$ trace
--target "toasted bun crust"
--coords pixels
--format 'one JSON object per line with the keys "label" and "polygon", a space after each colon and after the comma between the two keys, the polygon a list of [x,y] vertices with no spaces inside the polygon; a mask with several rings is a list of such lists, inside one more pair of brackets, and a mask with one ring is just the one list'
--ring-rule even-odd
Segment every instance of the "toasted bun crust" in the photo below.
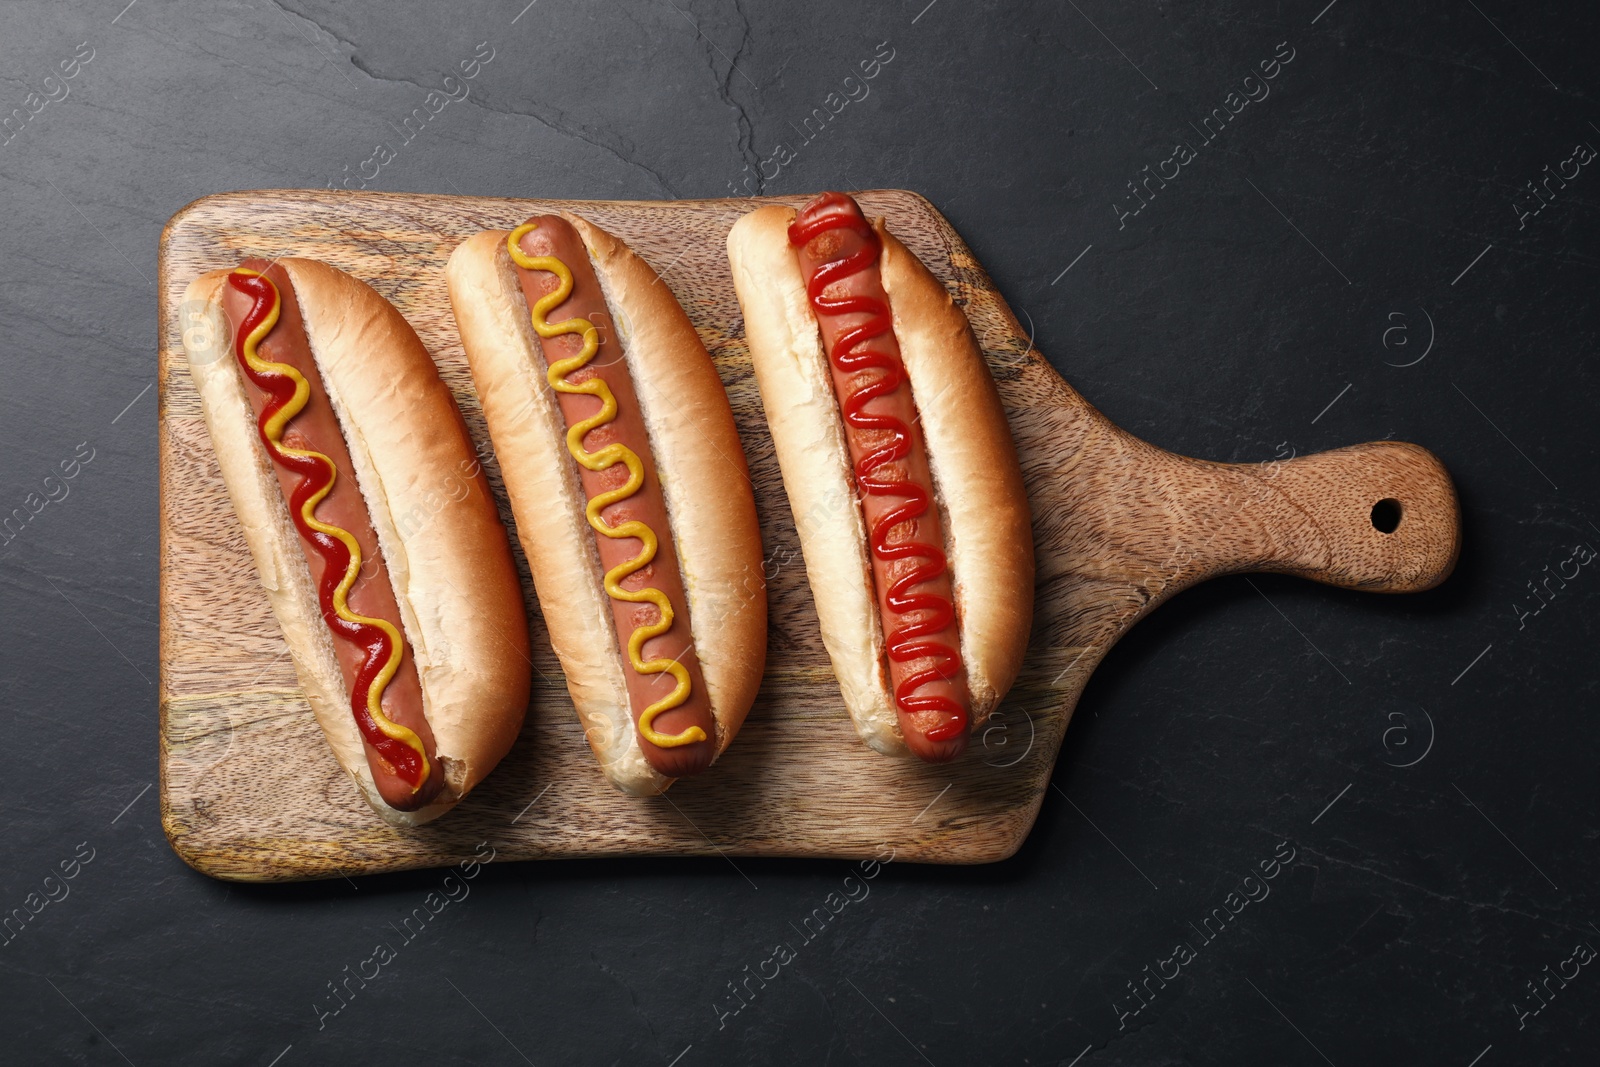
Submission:
{"label": "toasted bun crust", "polygon": [[[857,502],[842,418],[818,327],[787,232],[796,212],[774,204],[745,215],[731,229],[727,243],[735,287],[744,314],[746,335],[800,541],[825,643],[858,733],[869,746],[886,754],[907,755],[886,669],[885,638],[874,594],[865,525]],[[1000,398],[963,311],[956,307],[941,282],[877,220],[874,225],[884,245],[880,268],[904,365],[922,422],[936,496],[942,514],[974,727],[987,719],[1016,679],[1026,648],[1032,617],[1034,562],[1029,510],[1021,470]]]}
{"label": "toasted bun crust", "polygon": [[[759,529],[747,467],[729,404],[712,360],[668,286],[620,240],[576,215],[561,213],[581,235],[618,328],[663,490],[688,600],[691,632],[715,723],[718,756],[735,737],[759,688],[766,654],[766,603]],[[614,627],[592,531],[584,518],[585,497],[564,442],[565,425],[544,374],[545,363],[506,244],[507,230],[481,232],[458,246],[446,269],[450,296],[547,626],[587,738],[607,776],[624,792],[641,796],[661,793],[674,781],[648,766],[636,736]]]}
{"label": "toasted bun crust", "polygon": [[[300,541],[265,447],[259,441],[242,371],[225,341],[230,333],[220,300],[228,270],[207,273],[189,286],[184,299],[203,319],[207,330],[185,329],[184,344],[223,477],[308,699],[336,757],[380,815],[391,824],[416,827],[457,804],[508,752],[522,725],[531,682],[526,621],[509,543],[458,408],[420,339],[396,309],[364,283],[319,261],[282,258],[302,310],[311,350],[346,438],[358,483],[371,515],[415,661],[445,786],[433,804],[414,812],[401,812],[384,803],[376,789]],[[444,495],[465,481],[473,490],[458,501]]]}

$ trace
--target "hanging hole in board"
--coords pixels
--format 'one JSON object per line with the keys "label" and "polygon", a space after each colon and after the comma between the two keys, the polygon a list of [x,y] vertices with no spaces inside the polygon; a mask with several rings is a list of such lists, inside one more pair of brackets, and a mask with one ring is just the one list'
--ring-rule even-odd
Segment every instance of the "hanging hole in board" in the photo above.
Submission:
{"label": "hanging hole in board", "polygon": [[1373,527],[1383,534],[1393,533],[1399,527],[1403,514],[1403,508],[1399,501],[1392,498],[1383,498],[1373,505],[1370,515],[1370,520]]}

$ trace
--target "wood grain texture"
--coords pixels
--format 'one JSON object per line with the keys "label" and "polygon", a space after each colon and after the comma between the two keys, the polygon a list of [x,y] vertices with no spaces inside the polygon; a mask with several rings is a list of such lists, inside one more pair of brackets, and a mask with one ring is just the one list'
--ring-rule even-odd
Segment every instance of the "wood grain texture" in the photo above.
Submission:
{"label": "wood grain texture", "polygon": [[[1070,715],[1089,675],[1120,635],[1167,597],[1209,576],[1271,570],[1354,588],[1395,593],[1429,588],[1450,573],[1460,544],[1456,494],[1442,465],[1424,448],[1387,441],[1261,465],[1222,465],[1168,454],[1119,430],[1074,392],[1037,352],[964,243],[925,198],[900,190],[857,193],[868,215],[879,214],[965,306],[1007,406],[1029,489],[1038,562],[1036,618],[1025,670],[1003,707],[959,762],[935,767],[877,756],[855,738],[823,650],[793,524],[762,415],[724,249],[727,229],[758,201],[587,202],[302,191],[243,192],[205,198],[179,212],[164,231],[160,255],[161,801],[164,827],[176,852],[203,873],[235,880],[293,880],[447,865],[467,860],[484,840],[504,859],[637,855],[872,857],[884,845],[909,862],[984,863],[1012,855],[1034,822]],[[182,289],[198,274],[253,256],[318,257],[370,283],[405,314],[435,357],[480,447],[488,438],[446,298],[442,267],[459,239],[554,209],[572,209],[623,238],[662,274],[695,323],[728,388],[755,484],[770,582],[770,648],[763,690],[739,738],[713,769],[649,800],[627,798],[608,785],[583,740],[518,549],[536,674],[527,723],[515,749],[469,799],[437,822],[408,831],[378,821],[328,751],[302,694],[222,484],[180,343]],[[1399,502],[1402,521],[1387,535],[1373,527],[1371,509],[1382,498]],[[499,469],[486,465],[509,526]]]}

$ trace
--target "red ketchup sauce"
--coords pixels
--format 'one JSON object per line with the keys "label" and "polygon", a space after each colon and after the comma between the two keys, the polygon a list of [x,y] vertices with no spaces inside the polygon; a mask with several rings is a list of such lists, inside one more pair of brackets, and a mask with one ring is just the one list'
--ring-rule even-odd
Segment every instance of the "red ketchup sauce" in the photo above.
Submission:
{"label": "red ketchup sauce", "polygon": [[334,635],[362,649],[364,656],[351,690],[351,707],[362,737],[404,782],[417,790],[428,775],[427,758],[403,741],[384,734],[368,710],[369,691],[392,652],[389,636],[379,627],[342,618],[334,608],[333,597],[351,562],[351,553],[342,541],[308,527],[303,516],[304,503],[334,480],[338,472],[324,456],[291,456],[268,437],[266,426],[275,414],[293,401],[297,383],[288,375],[254,371],[245,359],[246,338],[270,316],[280,299],[276,287],[264,277],[229,273],[227,282],[254,301],[236,334],[234,350],[245,375],[269,398],[258,420],[258,433],[274,463],[301,476],[289,500],[291,517],[300,535],[326,562],[319,585],[319,597],[323,618]]}
{"label": "red ketchup sauce", "polygon": [[791,245],[819,260],[807,277],[807,296],[818,319],[841,315],[829,354],[869,531],[869,540],[887,640],[895,701],[904,727],[911,726],[938,749],[911,744],[923,759],[949,759],[961,751],[969,726],[961,657],[954,646],[955,618],[939,515],[932,509],[925,451],[915,429],[893,411],[915,411],[878,270],[882,243],[852,198],[840,193],[824,193],[803,208],[787,232]]}

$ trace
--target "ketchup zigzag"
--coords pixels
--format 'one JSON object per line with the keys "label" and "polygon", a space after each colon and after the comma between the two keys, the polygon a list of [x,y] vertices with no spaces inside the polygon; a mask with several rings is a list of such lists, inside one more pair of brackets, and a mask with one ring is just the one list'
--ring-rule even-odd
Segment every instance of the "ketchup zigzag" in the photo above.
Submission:
{"label": "ketchup zigzag", "polygon": [[412,730],[387,718],[381,708],[382,694],[402,663],[404,643],[402,635],[388,621],[355,614],[346,601],[363,565],[360,544],[348,530],[318,520],[314,510],[333,488],[339,472],[332,459],[319,451],[287,447],[281,442],[286,424],[305,408],[310,392],[308,380],[293,366],[261,358],[258,348],[278,323],[282,299],[275,284],[264,274],[241,267],[228,275],[229,284],[254,300],[242,323],[235,346],[237,358],[249,379],[268,396],[258,424],[261,439],[275,463],[302,476],[290,497],[291,514],[300,532],[326,562],[318,593],[324,619],[334,634],[364,648],[366,654],[351,690],[352,709],[363,738],[415,793],[429,779],[430,767],[422,741]]}
{"label": "ketchup zigzag", "polygon": [[[918,559],[923,562],[894,581],[885,594],[886,603],[903,619],[888,635],[888,655],[897,662],[928,658],[931,664],[904,677],[893,693],[903,712],[938,711],[948,716],[947,722],[924,732],[929,741],[946,741],[966,734],[969,713],[961,704],[943,695],[916,693],[928,683],[957,676],[962,670],[959,654],[943,642],[924,639],[947,628],[955,618],[952,601],[934,592],[912,592],[917,586],[943,575],[947,569],[946,557],[939,547],[915,540],[891,541],[888,534],[901,524],[911,522],[930,511],[929,494],[913,481],[880,476],[879,471],[910,455],[913,440],[910,428],[894,416],[866,412],[866,406],[874,399],[894,393],[906,383],[903,365],[896,356],[863,349],[869,342],[893,330],[888,306],[870,296],[828,296],[828,287],[872,266],[881,254],[881,240],[844,194],[832,193],[817,198],[798,215],[787,233],[792,246],[802,247],[823,232],[846,227],[863,237],[864,245],[856,254],[822,264],[807,284],[807,295],[816,312],[832,314],[862,313],[870,317],[860,325],[841,332],[828,356],[840,370],[852,373],[880,372],[842,398],[841,406],[846,424],[862,430],[888,432],[889,442],[862,457],[855,467],[856,480],[867,495],[905,497],[904,503],[887,511],[870,527],[871,552],[882,560]],[[903,618],[909,612],[923,612],[920,622]],[[828,210],[848,205],[851,211]]]}
{"label": "ketchup zigzag", "polygon": [[649,585],[634,591],[623,588],[619,582],[652,563],[660,546],[656,534],[646,523],[632,519],[611,527],[601,515],[602,510],[637,493],[644,481],[644,468],[639,456],[621,442],[613,442],[592,453],[582,444],[588,433],[614,420],[619,408],[606,380],[597,376],[576,384],[566,379],[590,362],[599,350],[599,331],[588,319],[577,317],[550,324],[548,313],[568,300],[573,288],[573,274],[564,262],[553,256],[530,256],[520,248],[521,237],[538,227],[531,221],[509,232],[506,245],[513,261],[521,268],[555,273],[559,283],[556,289],[540,298],[531,309],[531,323],[536,333],[544,340],[568,334],[581,334],[582,347],[576,355],[549,363],[546,381],[559,393],[592,395],[602,402],[597,413],[568,427],[566,438],[567,451],[587,470],[599,472],[623,462],[630,475],[624,485],[589,498],[585,514],[592,529],[612,539],[637,538],[642,546],[639,555],[605,572],[603,583],[606,594],[619,601],[654,604],[659,614],[656,622],[634,628],[626,646],[631,668],[641,674],[670,673],[677,685],[671,694],[644,709],[636,723],[640,736],[657,747],[671,748],[706,740],[705,731],[696,724],[673,736],[656,731],[651,724],[659,714],[682,705],[692,692],[689,671],[677,660],[661,658],[643,660],[643,642],[670,630],[675,616],[666,593]]}

